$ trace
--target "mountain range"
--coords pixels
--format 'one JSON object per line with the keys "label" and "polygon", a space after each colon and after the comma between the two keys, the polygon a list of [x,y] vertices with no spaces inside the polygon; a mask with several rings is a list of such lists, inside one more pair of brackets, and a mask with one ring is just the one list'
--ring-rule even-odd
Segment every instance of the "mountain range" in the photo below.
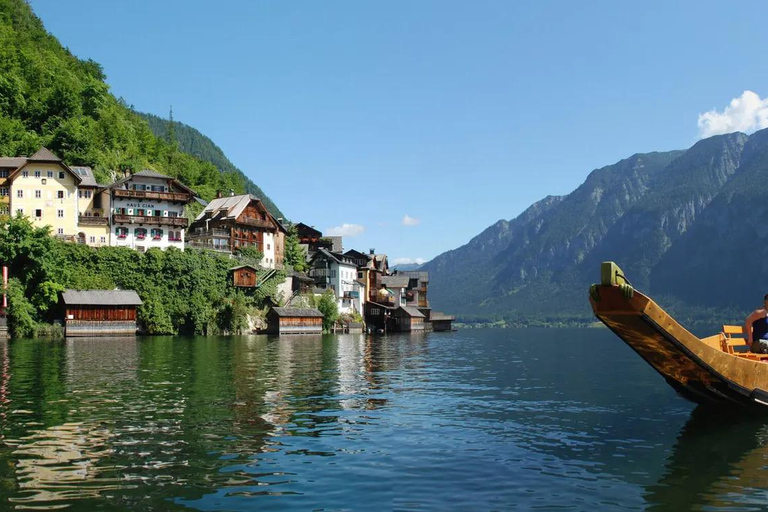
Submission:
{"label": "mountain range", "polygon": [[696,324],[738,320],[760,303],[768,288],[768,196],[762,184],[768,179],[768,129],[750,135],[735,133],[703,139],[687,150],[638,154],[591,172],[582,185],[568,195],[544,197],[512,220],[500,220],[457,249],[443,253],[420,268],[430,272],[430,300],[435,308],[452,312],[465,321],[492,322],[501,321],[512,324],[583,322],[592,318],[586,294],[589,284],[598,281],[600,261],[616,261],[636,288],[649,293],[678,318]]}

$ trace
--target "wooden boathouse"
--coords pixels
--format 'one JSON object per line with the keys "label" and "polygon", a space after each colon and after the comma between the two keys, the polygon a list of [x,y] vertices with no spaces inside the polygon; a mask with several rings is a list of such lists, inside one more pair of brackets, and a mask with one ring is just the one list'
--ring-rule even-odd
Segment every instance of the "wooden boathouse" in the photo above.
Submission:
{"label": "wooden boathouse", "polygon": [[143,303],[134,290],[68,290],[62,293],[62,300],[65,311],[65,336],[69,337],[96,336],[134,336],[137,331],[136,314],[137,307]]}
{"label": "wooden boathouse", "polygon": [[323,314],[318,310],[314,308],[305,308],[273,307],[267,314],[267,322],[268,324],[267,333],[272,334],[284,335],[291,334],[322,334],[322,328]]}
{"label": "wooden boathouse", "polygon": [[228,269],[232,274],[232,280],[233,286],[238,287],[253,288],[257,287],[258,281],[258,268],[254,266],[246,264]]}
{"label": "wooden boathouse", "polygon": [[394,323],[394,331],[406,332],[417,331],[425,331],[425,315],[420,312],[417,308],[410,306],[401,306],[391,313],[391,318]]}

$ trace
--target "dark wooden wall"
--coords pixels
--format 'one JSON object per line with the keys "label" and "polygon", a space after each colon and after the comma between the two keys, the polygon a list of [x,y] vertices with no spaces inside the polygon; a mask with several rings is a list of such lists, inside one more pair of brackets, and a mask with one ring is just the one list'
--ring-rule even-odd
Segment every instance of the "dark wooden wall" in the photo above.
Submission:
{"label": "dark wooden wall", "polygon": [[136,306],[66,306],[66,317],[68,320],[71,314],[73,320],[102,321],[136,321]]}

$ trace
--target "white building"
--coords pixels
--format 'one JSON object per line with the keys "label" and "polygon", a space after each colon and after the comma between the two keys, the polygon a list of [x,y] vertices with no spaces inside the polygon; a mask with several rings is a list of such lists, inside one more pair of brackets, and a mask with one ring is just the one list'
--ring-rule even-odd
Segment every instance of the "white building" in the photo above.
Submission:
{"label": "white building", "polygon": [[355,311],[362,314],[366,295],[365,284],[357,279],[357,266],[352,258],[339,253],[335,253],[321,247],[315,254],[311,261],[310,268],[308,275],[314,279],[317,287],[324,290],[329,289],[334,291],[340,313],[351,313]]}
{"label": "white building", "polygon": [[149,170],[144,170],[117,181],[111,187],[111,222],[110,245],[128,247],[143,252],[154,247],[162,249],[173,247],[183,250],[185,231],[189,223],[184,213],[184,208],[193,198],[195,193],[181,182],[171,177]]}

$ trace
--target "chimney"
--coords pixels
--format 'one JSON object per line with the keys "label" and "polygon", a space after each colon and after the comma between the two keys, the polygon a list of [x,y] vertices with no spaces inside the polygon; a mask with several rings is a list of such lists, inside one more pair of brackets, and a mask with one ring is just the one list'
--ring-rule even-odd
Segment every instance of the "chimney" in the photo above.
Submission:
{"label": "chimney", "polygon": [[223,196],[223,195],[221,190],[217,190],[216,193],[216,198],[222,198]]}
{"label": "chimney", "polygon": [[375,250],[374,248],[370,248],[369,251],[370,251],[370,255],[374,255],[375,254]]}

